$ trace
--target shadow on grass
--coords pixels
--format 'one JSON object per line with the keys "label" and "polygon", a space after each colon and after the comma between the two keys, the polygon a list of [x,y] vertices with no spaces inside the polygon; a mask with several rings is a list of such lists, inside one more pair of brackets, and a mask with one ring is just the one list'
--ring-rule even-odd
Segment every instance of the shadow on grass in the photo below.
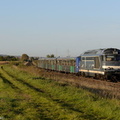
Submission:
{"label": "shadow on grass", "polygon": [[10,74],[6,71],[3,72],[5,72],[11,77],[25,85],[31,88],[32,89],[33,89],[38,92],[44,93],[46,92],[42,90],[33,86],[26,82],[20,79],[19,79],[16,77]]}
{"label": "shadow on grass", "polygon": [[0,77],[2,78],[3,82],[9,85],[14,89],[20,89],[16,86],[11,82],[3,76],[2,76],[0,72]]}

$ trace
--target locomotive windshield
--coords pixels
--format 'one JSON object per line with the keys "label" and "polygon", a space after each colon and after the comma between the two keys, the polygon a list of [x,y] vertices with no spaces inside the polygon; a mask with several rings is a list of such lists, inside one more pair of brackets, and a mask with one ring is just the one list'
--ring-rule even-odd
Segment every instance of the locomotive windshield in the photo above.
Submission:
{"label": "locomotive windshield", "polygon": [[106,55],[106,61],[120,61],[120,55]]}

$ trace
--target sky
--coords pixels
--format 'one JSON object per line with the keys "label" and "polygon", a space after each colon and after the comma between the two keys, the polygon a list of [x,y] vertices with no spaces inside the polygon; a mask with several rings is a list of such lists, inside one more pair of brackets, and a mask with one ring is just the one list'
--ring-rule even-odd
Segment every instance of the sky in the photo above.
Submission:
{"label": "sky", "polygon": [[0,0],[0,54],[15,55],[21,55],[25,53],[30,56],[35,56],[44,57],[49,54],[53,54],[57,57],[58,56],[64,57],[69,56],[73,57],[78,56],[82,53],[87,50],[103,48],[116,48],[120,49],[120,0]]}

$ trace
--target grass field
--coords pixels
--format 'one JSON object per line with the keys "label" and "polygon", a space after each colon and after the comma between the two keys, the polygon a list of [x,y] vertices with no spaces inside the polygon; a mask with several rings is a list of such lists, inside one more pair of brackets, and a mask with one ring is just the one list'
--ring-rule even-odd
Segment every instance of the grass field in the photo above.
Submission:
{"label": "grass field", "polygon": [[0,119],[11,120],[120,120],[120,101],[115,99],[110,100],[102,98],[87,91],[64,83],[62,82],[57,82],[50,79],[43,78],[39,76],[36,76],[24,71],[22,71],[13,67],[8,65],[4,65],[3,68],[0,68]]}

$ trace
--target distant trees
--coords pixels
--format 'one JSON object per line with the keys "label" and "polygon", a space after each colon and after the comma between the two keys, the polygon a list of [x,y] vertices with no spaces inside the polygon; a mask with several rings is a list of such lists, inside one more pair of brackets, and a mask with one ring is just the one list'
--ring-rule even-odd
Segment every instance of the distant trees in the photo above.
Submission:
{"label": "distant trees", "polygon": [[23,62],[26,61],[31,62],[35,60],[38,60],[40,58],[38,57],[30,57],[26,54],[22,54],[21,58],[19,59]]}
{"label": "distant trees", "polygon": [[[7,56],[1,55],[0,57],[0,61],[19,61],[19,60],[23,62],[26,61],[31,61],[38,60],[40,58],[38,57],[30,57],[26,54],[22,54],[21,56],[11,56],[7,55],[9,56],[5,55]],[[53,54],[49,54],[45,56],[48,58],[54,58],[56,56]]]}
{"label": "distant trees", "polygon": [[21,59],[21,61],[28,61],[29,60],[29,56],[26,54],[22,54]]}
{"label": "distant trees", "polygon": [[0,56],[0,61],[5,61],[5,60],[3,56]]}
{"label": "distant trees", "polygon": [[12,56],[0,56],[0,61],[18,61],[20,59],[18,57]]}
{"label": "distant trees", "polygon": [[50,54],[52,55],[47,55],[47,58],[54,58],[55,57],[54,54]]}
{"label": "distant trees", "polygon": [[6,61],[15,61],[19,60],[18,57],[12,56],[7,56],[5,57]]}
{"label": "distant trees", "polygon": [[40,59],[38,58],[40,57],[29,57],[30,62],[31,61]]}

